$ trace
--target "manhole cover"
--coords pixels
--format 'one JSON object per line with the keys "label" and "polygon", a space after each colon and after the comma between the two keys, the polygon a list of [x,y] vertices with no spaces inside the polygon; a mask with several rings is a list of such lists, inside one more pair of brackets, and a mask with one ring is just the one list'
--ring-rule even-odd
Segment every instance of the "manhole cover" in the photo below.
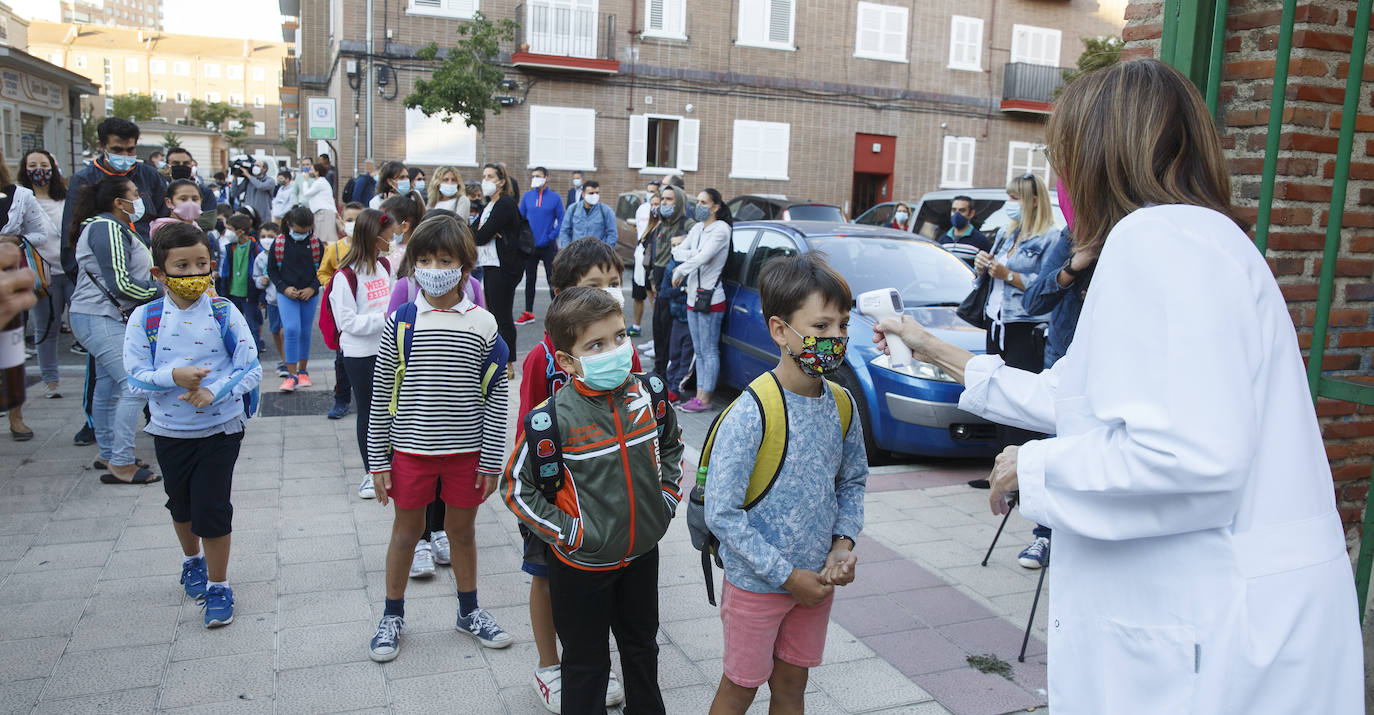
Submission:
{"label": "manhole cover", "polygon": [[324,391],[309,391],[290,393],[274,391],[260,394],[258,417],[318,416],[325,415],[334,404],[332,392]]}

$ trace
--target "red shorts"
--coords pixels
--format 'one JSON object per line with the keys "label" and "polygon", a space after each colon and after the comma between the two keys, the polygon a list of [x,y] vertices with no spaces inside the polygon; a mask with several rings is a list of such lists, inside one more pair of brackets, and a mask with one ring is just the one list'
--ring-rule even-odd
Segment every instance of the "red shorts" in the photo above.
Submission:
{"label": "red shorts", "polygon": [[391,468],[392,487],[387,493],[399,509],[422,509],[435,500],[436,482],[440,485],[439,496],[446,505],[458,508],[476,508],[484,501],[482,481],[476,474],[480,453],[474,452],[445,455],[417,455],[397,451],[393,453]]}
{"label": "red shorts", "polygon": [[775,658],[798,667],[811,668],[821,664],[833,594],[817,606],[803,607],[790,594],[756,593],[743,590],[726,581],[723,588],[721,610],[724,640],[723,672],[726,677],[740,687],[755,688],[767,682],[771,675]]}

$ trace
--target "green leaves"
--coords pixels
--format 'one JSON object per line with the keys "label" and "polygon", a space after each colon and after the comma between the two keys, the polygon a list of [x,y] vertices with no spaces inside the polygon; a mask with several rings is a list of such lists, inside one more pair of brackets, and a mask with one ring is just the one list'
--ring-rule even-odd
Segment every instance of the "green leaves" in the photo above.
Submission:
{"label": "green leaves", "polygon": [[252,121],[253,117],[250,111],[238,108],[225,102],[207,103],[201,100],[193,99],[190,104],[188,115],[189,124],[199,126],[218,129],[228,120],[237,120],[241,122],[247,122]]}
{"label": "green leaves", "polygon": [[493,22],[478,11],[471,21],[458,26],[458,41],[439,60],[439,46],[435,42],[417,52],[417,56],[424,60],[438,60],[439,64],[428,79],[417,79],[414,91],[404,99],[405,107],[420,109],[425,115],[444,114],[444,122],[460,118],[479,132],[484,131],[487,112],[499,115],[501,108],[495,97],[505,73],[498,63],[501,42],[513,41],[518,26],[513,20],[505,19]]}
{"label": "green leaves", "polygon": [[150,95],[137,94],[133,95],[116,96],[113,99],[113,106],[109,114],[136,122],[148,121],[158,114],[158,104]]}

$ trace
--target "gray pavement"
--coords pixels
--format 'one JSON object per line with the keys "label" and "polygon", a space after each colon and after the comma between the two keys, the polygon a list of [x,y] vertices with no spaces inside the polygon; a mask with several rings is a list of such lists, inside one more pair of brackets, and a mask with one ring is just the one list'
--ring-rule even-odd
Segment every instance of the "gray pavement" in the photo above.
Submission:
{"label": "gray pavement", "polygon": [[[535,659],[527,612],[528,577],[519,571],[519,541],[512,516],[494,499],[480,509],[478,523],[480,600],[517,640],[509,650],[486,650],[453,629],[456,601],[451,573],[442,567],[434,580],[410,582],[402,655],[386,665],[367,660],[366,645],[381,611],[384,552],[390,529],[391,510],[355,497],[361,466],[353,435],[353,415],[336,422],[295,406],[327,406],[333,374],[317,345],[313,389],[273,399],[283,416],[252,419],[235,475],[234,549],[229,574],[239,605],[233,624],[210,632],[201,627],[201,611],[176,584],[181,559],[159,488],[101,485],[91,467],[95,447],[73,447],[70,439],[80,426],[80,360],[64,357],[63,400],[30,399],[24,417],[38,438],[25,444],[0,439],[0,712],[411,712],[538,713],[531,677]],[[1015,661],[1037,576],[1014,565],[1032,525],[1014,515],[988,567],[977,566],[997,525],[981,493],[963,483],[986,472],[986,464],[941,462],[877,468],[871,480],[857,582],[836,598],[824,665],[813,670],[807,696],[810,713],[1002,713],[1044,705],[1044,629],[1037,625],[1026,663]],[[699,561],[678,518],[663,541],[660,580],[660,682],[670,712],[704,713],[720,676],[721,640],[718,613],[705,600]],[[967,656],[991,654],[1012,665],[1011,678],[974,671]],[[710,415],[683,416],[688,447],[699,446]],[[539,323],[520,328],[520,344],[526,350],[543,332]],[[139,436],[138,454],[154,462],[150,438]],[[766,686],[752,712],[766,712]]]}

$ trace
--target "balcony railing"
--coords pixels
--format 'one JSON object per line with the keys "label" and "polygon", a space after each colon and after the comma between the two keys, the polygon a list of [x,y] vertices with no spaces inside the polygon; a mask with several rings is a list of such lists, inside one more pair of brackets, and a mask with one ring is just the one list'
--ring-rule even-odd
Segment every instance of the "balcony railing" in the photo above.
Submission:
{"label": "balcony railing", "polygon": [[282,69],[281,86],[286,87],[298,87],[300,83],[299,78],[299,66],[298,59],[294,57],[285,57],[283,60]]}
{"label": "balcony railing", "polygon": [[1004,71],[1003,93],[1001,107],[1002,111],[1014,111],[1049,114],[1056,92],[1064,83],[1063,74],[1066,70],[1059,67],[1018,62],[1005,64]]}
{"label": "balcony railing", "polygon": [[532,0],[516,7],[516,20],[520,25],[516,37],[516,51],[512,57],[512,63],[518,66],[614,73],[619,69],[616,57],[616,15],[597,13],[589,9],[573,7],[557,0]]}

